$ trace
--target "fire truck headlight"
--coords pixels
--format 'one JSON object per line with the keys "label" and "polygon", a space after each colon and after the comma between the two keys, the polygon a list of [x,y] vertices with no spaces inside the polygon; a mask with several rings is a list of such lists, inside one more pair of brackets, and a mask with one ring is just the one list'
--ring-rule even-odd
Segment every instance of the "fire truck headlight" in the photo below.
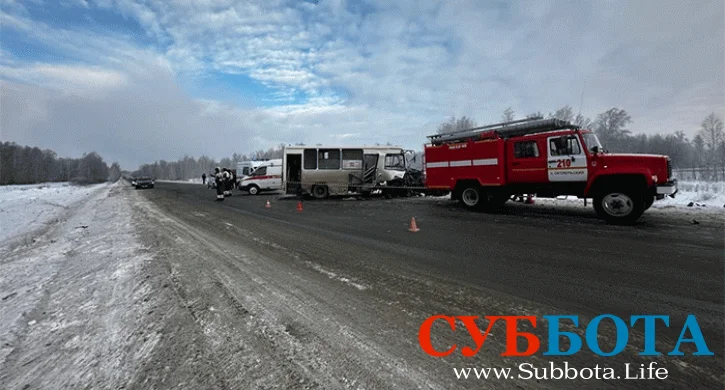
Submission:
{"label": "fire truck headlight", "polygon": [[653,182],[657,183],[658,181],[658,177],[657,175],[653,175],[652,178]]}

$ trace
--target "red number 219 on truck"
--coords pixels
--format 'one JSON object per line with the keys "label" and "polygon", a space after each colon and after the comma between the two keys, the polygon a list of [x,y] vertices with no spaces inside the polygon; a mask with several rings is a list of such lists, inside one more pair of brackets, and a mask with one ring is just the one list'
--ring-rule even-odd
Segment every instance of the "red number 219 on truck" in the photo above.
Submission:
{"label": "red number 219 on truck", "polygon": [[676,181],[672,177],[671,161],[668,156],[637,154],[615,154],[604,151],[595,133],[558,119],[545,119],[541,117],[495,124],[458,132],[429,136],[431,142],[425,146],[426,186],[430,189],[446,189],[452,191],[452,197],[472,209],[492,209],[503,204],[514,194],[534,194],[538,197],[552,197],[567,195],[594,199],[594,208],[599,216],[610,223],[633,224],[655,200],[674,195],[677,191]]}

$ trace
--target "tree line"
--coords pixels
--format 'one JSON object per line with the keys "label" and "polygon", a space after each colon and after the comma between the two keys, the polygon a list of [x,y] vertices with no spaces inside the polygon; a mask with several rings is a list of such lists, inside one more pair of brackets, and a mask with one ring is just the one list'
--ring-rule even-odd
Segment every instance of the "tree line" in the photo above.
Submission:
{"label": "tree line", "polygon": [[121,170],[118,163],[114,163],[109,167],[100,155],[94,152],[85,154],[80,158],[59,158],[56,153],[50,150],[42,150],[37,147],[23,146],[10,142],[1,142],[0,147],[0,185],[19,184],[31,184],[43,182],[71,182],[79,184],[89,184],[107,181],[117,181],[121,176]]}
{"label": "tree line", "polygon": [[[634,123],[631,116],[624,110],[615,107],[599,114],[592,120],[579,114],[575,115],[571,106],[567,105],[547,115],[537,112],[525,115],[526,118],[541,117],[556,118],[567,121],[586,129],[594,130],[606,151],[621,153],[638,153],[661,154],[670,156],[674,168],[696,170],[706,179],[725,180],[725,134],[723,130],[723,121],[714,113],[707,116],[700,124],[700,129],[692,139],[688,138],[683,131],[679,130],[666,134],[634,134],[629,127]],[[478,126],[472,118],[464,116],[460,118],[452,118],[438,126],[438,134],[465,130]],[[515,121],[515,112],[510,107],[502,113],[501,122]]]}
{"label": "tree line", "polygon": [[[539,112],[527,114],[526,118],[537,117],[556,118],[571,122],[581,127],[593,130],[598,136],[605,149],[612,152],[664,154],[670,156],[675,169],[691,169],[696,172],[695,179],[725,180],[725,137],[722,120],[713,112],[701,122],[700,129],[692,139],[687,138],[682,130],[667,134],[635,134],[630,130],[633,120],[625,110],[613,108],[599,114],[592,120],[579,114],[574,115],[572,107],[567,105],[546,116]],[[22,146],[9,142],[0,143],[0,185],[67,181],[79,183],[96,183],[108,180],[115,181],[121,176],[121,169],[118,163],[107,165],[101,156],[94,152],[85,154],[80,158],[60,158],[52,150],[42,150],[36,147]],[[143,165],[130,176],[150,176],[158,179],[179,180],[200,177],[202,173],[212,173],[215,167],[235,168],[239,161],[282,158],[285,144],[281,144],[276,147],[265,150],[260,149],[248,155],[235,153],[229,158],[218,160],[205,156],[197,158],[187,156],[177,161],[162,160]],[[438,126],[438,133],[459,131],[476,127],[477,123],[472,118],[464,116],[460,118],[452,118]],[[515,112],[508,107],[502,114],[501,121],[515,120]]]}
{"label": "tree line", "polygon": [[266,150],[260,149],[249,155],[234,153],[231,158],[224,158],[216,160],[207,156],[202,156],[197,158],[186,156],[179,160],[175,161],[169,161],[161,160],[153,163],[141,165],[138,170],[130,174],[135,177],[142,176],[147,176],[164,180],[185,180],[200,177],[204,172],[208,175],[213,172],[215,167],[224,167],[236,169],[237,163],[242,161],[255,160],[277,159],[283,157],[284,144],[280,144],[275,148],[270,148]]}

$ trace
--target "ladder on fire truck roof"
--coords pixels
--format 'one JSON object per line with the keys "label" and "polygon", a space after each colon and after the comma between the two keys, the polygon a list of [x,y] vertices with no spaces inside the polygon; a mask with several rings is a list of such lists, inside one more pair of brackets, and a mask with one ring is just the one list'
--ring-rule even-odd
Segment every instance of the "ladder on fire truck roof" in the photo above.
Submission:
{"label": "ladder on fire truck roof", "polygon": [[448,143],[466,141],[472,139],[476,139],[485,133],[495,134],[502,138],[506,138],[562,129],[577,129],[578,127],[572,123],[555,118],[545,119],[542,116],[499,123],[464,130],[460,131],[433,135],[428,137],[433,145],[438,145]]}

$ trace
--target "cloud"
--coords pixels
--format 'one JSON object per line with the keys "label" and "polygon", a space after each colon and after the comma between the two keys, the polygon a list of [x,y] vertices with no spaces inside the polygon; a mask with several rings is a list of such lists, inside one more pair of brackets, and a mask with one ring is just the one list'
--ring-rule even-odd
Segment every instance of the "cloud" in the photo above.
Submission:
{"label": "cloud", "polygon": [[[432,1],[411,5],[380,0],[307,2],[208,0],[89,0],[89,10],[112,11],[144,28],[145,38],[122,32],[88,31],[82,26],[52,27],[35,16],[30,5],[22,7],[9,0],[3,0],[0,20],[5,30],[21,33],[64,59],[15,58],[1,37],[0,67],[3,137],[31,144],[61,142],[69,154],[105,147],[107,155],[128,164],[206,153],[217,157],[285,143],[350,142],[364,143],[389,142],[418,148],[439,123],[451,116],[470,116],[480,123],[497,121],[505,108],[512,107],[520,117],[534,111],[550,112],[568,103],[589,117],[617,105],[633,115],[632,131],[650,133],[683,130],[692,135],[706,114],[725,110],[723,3],[715,0],[690,3],[674,1],[597,2],[530,1],[495,3]],[[243,98],[243,105],[216,84],[203,89],[206,81],[219,76],[242,76],[260,85],[238,84],[259,96]],[[16,99],[23,102],[34,113],[25,115]]]}
{"label": "cloud", "polygon": [[116,71],[92,67],[43,64],[36,64],[25,67],[0,66],[0,76],[6,79],[44,86],[52,89],[71,93],[108,92],[123,85],[126,81],[126,75]]}
{"label": "cloud", "polygon": [[[385,136],[385,127],[380,126],[375,132],[369,129],[368,110],[337,105],[311,104],[270,108],[244,108],[215,100],[195,100],[176,84],[173,71],[166,63],[155,57],[138,53],[138,61],[117,69],[91,69],[29,65],[17,69],[16,73],[24,76],[22,81],[0,81],[0,124],[3,139],[53,149],[63,156],[78,156],[85,152],[96,151],[109,161],[119,161],[124,168],[134,168],[143,163],[162,159],[173,160],[188,155],[206,155],[219,158],[238,152],[247,152],[284,143],[316,143],[332,132],[347,131],[339,139],[371,144],[375,139],[396,140]],[[383,123],[404,127],[407,117],[380,112],[376,116]],[[366,134],[366,137],[352,138],[355,133]]]}

